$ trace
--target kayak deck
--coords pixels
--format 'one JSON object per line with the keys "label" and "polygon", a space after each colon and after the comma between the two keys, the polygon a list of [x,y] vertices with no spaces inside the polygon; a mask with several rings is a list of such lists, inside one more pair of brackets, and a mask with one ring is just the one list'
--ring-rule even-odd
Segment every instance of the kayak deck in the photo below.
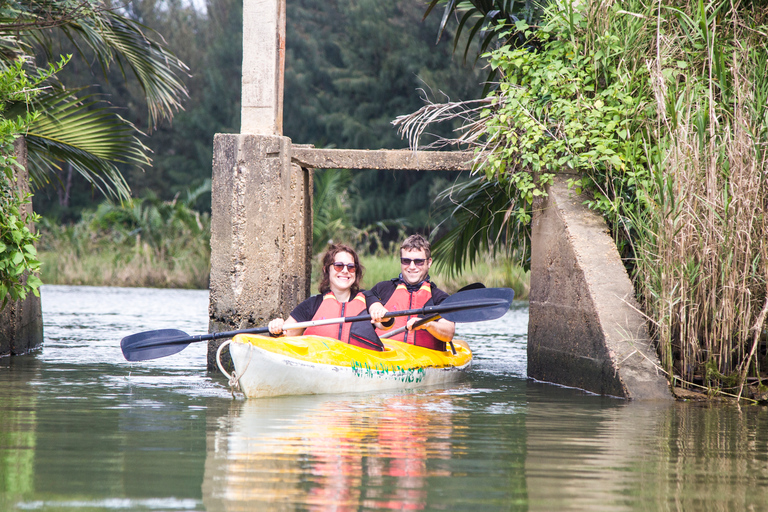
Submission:
{"label": "kayak deck", "polygon": [[368,366],[391,366],[399,369],[460,367],[470,362],[472,358],[471,350],[463,343],[455,343],[457,354],[453,354],[449,351],[438,351],[386,339],[382,340],[385,346],[385,351],[375,351],[347,344],[330,338],[315,336],[281,337],[276,338],[258,335],[241,334],[236,336],[233,341],[252,345],[275,354],[313,363],[347,367]]}

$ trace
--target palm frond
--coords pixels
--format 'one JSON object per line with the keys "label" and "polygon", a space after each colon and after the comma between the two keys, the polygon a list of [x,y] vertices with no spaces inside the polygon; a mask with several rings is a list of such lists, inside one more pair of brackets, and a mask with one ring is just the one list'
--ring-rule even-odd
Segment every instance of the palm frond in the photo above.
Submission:
{"label": "palm frond", "polygon": [[[162,44],[162,37],[151,29],[121,14],[102,0],[75,3],[59,0],[6,1],[6,10],[0,14],[0,37],[17,37],[16,42],[22,42],[26,36],[37,42],[49,58],[53,57],[50,32],[42,29],[53,27],[59,28],[87,59],[85,49],[92,51],[105,74],[113,62],[117,64],[124,75],[127,67],[136,77],[145,94],[149,111],[151,124],[154,128],[160,120],[172,118],[174,112],[182,108],[181,100],[189,94],[180,77],[188,72],[187,66]],[[4,58],[0,52],[0,61]]]}
{"label": "palm frond", "polygon": [[[126,163],[142,166],[152,163],[146,154],[150,151],[135,135],[138,131],[132,124],[98,101],[94,96],[88,95],[79,98],[70,91],[59,89],[37,97],[30,106],[39,113],[26,135],[30,158],[29,162],[30,174],[34,185],[39,187],[49,182],[51,171],[59,170],[62,161],[69,162],[77,172],[106,195],[122,199],[129,198],[129,189],[117,167],[116,163]],[[24,104],[17,104],[12,109],[26,108]]]}
{"label": "palm frond", "polygon": [[187,89],[177,74],[187,72],[188,67],[167,49],[147,36],[151,29],[114,12],[106,11],[100,17],[69,25],[63,30],[72,41],[76,42],[75,34],[79,35],[96,54],[105,73],[114,58],[124,75],[126,64],[137,78],[145,94],[153,129],[161,119],[170,119],[174,112],[182,108],[181,99],[188,96]]}
{"label": "palm frond", "polygon": [[476,263],[481,255],[503,252],[507,257],[517,259],[525,270],[530,269],[530,233],[527,225],[514,222],[514,212],[520,208],[531,208],[514,197],[507,188],[495,181],[488,181],[483,175],[477,175],[465,182],[456,184],[438,195],[435,202],[442,202],[441,210],[445,213],[445,220],[435,228],[434,232],[438,232],[450,223],[454,226],[432,244],[432,252],[438,271],[446,271],[451,275],[456,275],[464,269]]}

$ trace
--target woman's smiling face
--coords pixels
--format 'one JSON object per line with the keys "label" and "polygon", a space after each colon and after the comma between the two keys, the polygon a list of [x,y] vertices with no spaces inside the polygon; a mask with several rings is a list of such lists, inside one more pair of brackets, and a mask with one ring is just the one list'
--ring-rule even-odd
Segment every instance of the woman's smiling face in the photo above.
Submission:
{"label": "woman's smiling face", "polygon": [[346,291],[351,288],[355,281],[356,274],[356,270],[349,271],[348,264],[354,265],[355,263],[353,256],[346,252],[338,252],[334,259],[334,263],[344,263],[343,269],[337,270],[332,263],[329,269],[330,288],[335,293],[338,291]]}

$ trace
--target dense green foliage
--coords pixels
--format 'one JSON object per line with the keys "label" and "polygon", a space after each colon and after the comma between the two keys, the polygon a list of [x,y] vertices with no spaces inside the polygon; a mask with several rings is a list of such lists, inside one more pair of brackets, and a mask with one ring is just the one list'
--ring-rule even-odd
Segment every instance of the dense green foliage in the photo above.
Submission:
{"label": "dense green foliage", "polygon": [[66,225],[58,225],[44,219],[41,225],[40,257],[43,262],[41,278],[48,284],[86,284],[91,285],[193,288],[207,288],[210,270],[210,215],[196,212],[192,207],[201,195],[211,190],[208,182],[196,190],[170,201],[163,201],[151,194],[144,198],[133,199],[130,203],[118,204],[106,200],[95,209],[85,209],[79,222]]}
{"label": "dense green foliage", "polygon": [[39,92],[38,85],[63,66],[64,60],[57,65],[50,67],[47,72],[30,79],[19,62],[0,71],[0,154],[0,296],[2,300],[1,310],[6,305],[8,300],[15,300],[26,297],[27,293],[31,292],[37,295],[41,281],[37,275],[40,265],[34,244],[40,237],[30,230],[28,225],[37,220],[28,207],[31,195],[17,184],[17,175],[22,168],[17,158],[14,142],[34,120],[37,114],[30,112],[22,116],[8,116],[7,105],[19,101],[28,101],[29,97]]}
{"label": "dense green foliage", "polygon": [[[393,118],[421,107],[425,94],[434,99],[474,97],[481,92],[483,71],[462,64],[460,57],[453,57],[450,43],[433,44],[439,20],[421,21],[424,6],[406,1],[387,2],[339,0],[322,3],[299,0],[287,2],[287,28],[284,115],[284,133],[296,143],[313,144],[319,147],[358,148],[403,148],[406,144],[391,125]],[[121,165],[124,176],[136,197],[152,191],[165,200],[210,178],[213,134],[239,131],[242,48],[242,3],[234,0],[208,0],[203,11],[194,10],[188,3],[174,0],[136,0],[127,4],[126,15],[162,34],[168,45],[189,68],[190,77],[186,80],[189,96],[171,124],[159,124],[142,142],[152,150],[152,169]],[[424,231],[437,222],[430,217],[431,200],[456,177],[450,174],[361,171],[350,175],[350,192],[347,197],[349,223],[362,229],[384,221],[390,231],[380,230],[384,237],[394,239],[402,226]],[[76,55],[61,75],[76,85],[97,83],[113,104],[124,107],[127,118],[137,126],[148,127],[141,90],[133,76],[121,77],[117,69],[109,69],[108,80]],[[84,180],[73,177],[67,194],[57,193],[58,182],[36,194],[35,205],[43,214],[64,220],[76,220],[81,209],[101,199]],[[210,199],[201,196],[196,208],[209,209]],[[445,135],[454,127],[445,125],[439,132]],[[66,173],[60,173],[62,185],[68,184]]]}
{"label": "dense green foliage", "polygon": [[[507,40],[512,29],[531,43],[524,46],[506,44],[484,55],[501,76],[500,86],[479,105],[465,107],[476,117],[469,140],[478,153],[477,173],[471,185],[452,191],[461,202],[454,210],[477,212],[438,244],[458,268],[475,254],[479,244],[521,247],[528,235],[524,228],[511,228],[509,224],[527,225],[534,199],[556,173],[570,172],[572,185],[589,193],[588,205],[605,216],[631,271],[659,348],[664,369],[675,382],[742,395],[751,374],[758,384],[749,392],[758,395],[765,389],[761,380],[768,358],[763,342],[768,311],[768,181],[764,180],[768,163],[768,46],[768,9],[756,3],[681,3],[648,6],[640,2],[566,2],[551,2],[537,27],[522,21],[498,27],[500,40]],[[473,235],[463,235],[465,224]]]}

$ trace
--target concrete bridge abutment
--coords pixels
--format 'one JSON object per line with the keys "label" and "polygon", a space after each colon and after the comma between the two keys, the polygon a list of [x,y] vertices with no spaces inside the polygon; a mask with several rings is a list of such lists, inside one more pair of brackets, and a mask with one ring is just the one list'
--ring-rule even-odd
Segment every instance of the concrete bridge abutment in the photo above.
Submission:
{"label": "concrete bridge abutment", "polygon": [[[291,163],[291,140],[286,137],[270,135],[235,134],[217,134],[214,139],[214,152],[212,185],[211,264],[209,318],[209,332],[218,332],[264,326],[274,317],[287,317],[294,306],[309,296],[311,265],[312,235],[312,171]],[[215,353],[221,341],[211,341],[208,348],[208,370],[216,370]]]}
{"label": "concrete bridge abutment", "polygon": [[600,215],[584,206],[585,197],[579,196],[567,187],[566,178],[561,176],[548,189],[548,197],[538,200],[533,209],[531,281],[528,338],[528,376],[535,379],[578,388],[600,394],[635,399],[672,399],[667,379],[661,371],[657,354],[651,343],[644,318],[634,297],[634,289],[604,220]]}

